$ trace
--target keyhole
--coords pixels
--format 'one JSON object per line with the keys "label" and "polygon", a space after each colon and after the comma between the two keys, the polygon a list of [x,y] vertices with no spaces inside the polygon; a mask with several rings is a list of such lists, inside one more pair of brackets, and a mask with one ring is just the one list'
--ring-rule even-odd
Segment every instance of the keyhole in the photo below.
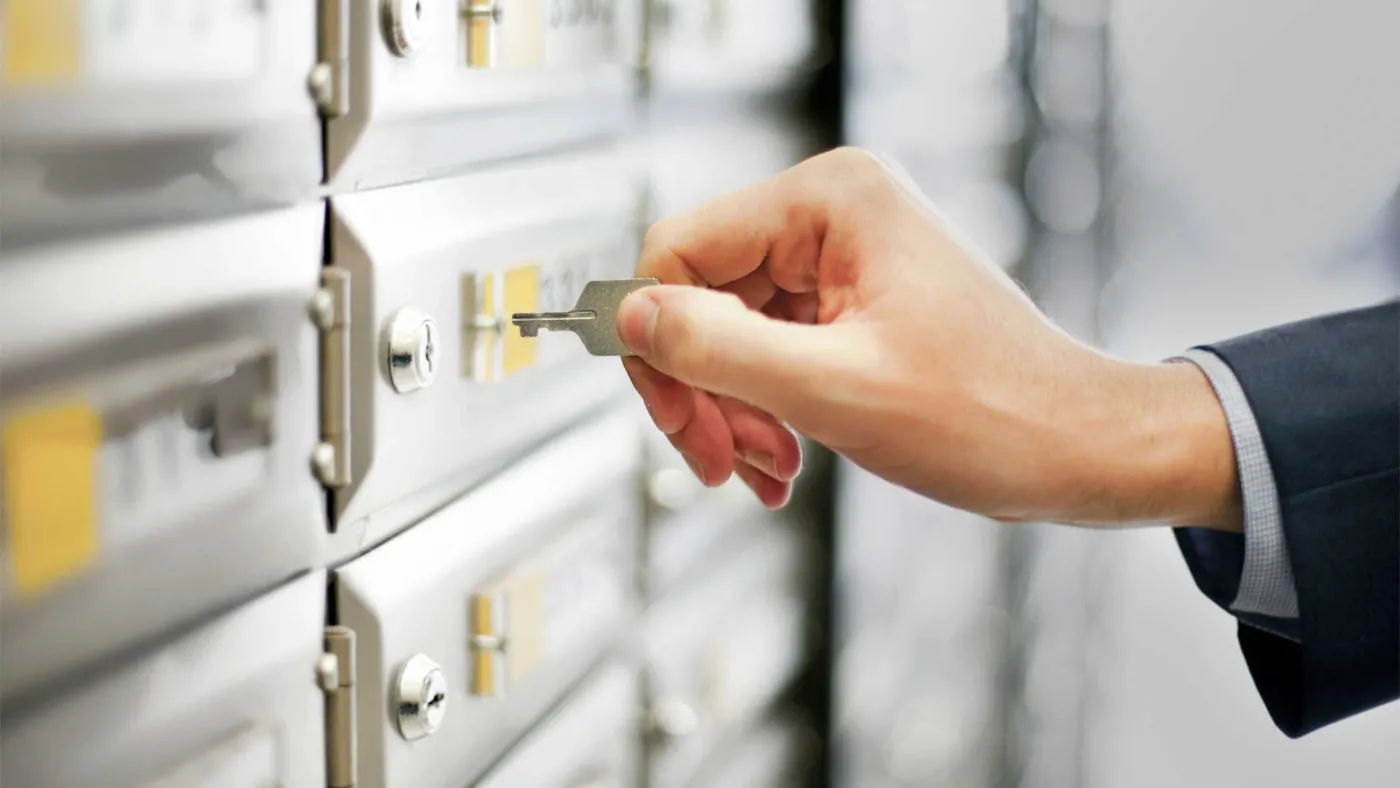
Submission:
{"label": "keyhole", "polygon": [[430,697],[426,705],[429,710],[435,709],[441,706],[446,701],[446,697],[445,693],[438,691]]}
{"label": "keyhole", "polygon": [[421,20],[422,14],[422,4],[421,0],[415,3],[414,11],[415,17]]}
{"label": "keyhole", "polygon": [[431,324],[424,324],[424,330],[425,336],[423,354],[426,370],[430,372],[433,370],[435,358],[435,338]]}

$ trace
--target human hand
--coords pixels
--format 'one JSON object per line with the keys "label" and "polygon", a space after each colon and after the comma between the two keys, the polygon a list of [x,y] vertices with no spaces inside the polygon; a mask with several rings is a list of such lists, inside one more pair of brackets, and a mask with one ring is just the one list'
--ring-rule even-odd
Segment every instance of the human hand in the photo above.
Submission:
{"label": "human hand", "polygon": [[719,485],[736,472],[770,508],[785,504],[802,459],[790,426],[881,477],[951,505],[1005,520],[1053,520],[1087,523],[1157,520],[1238,529],[1238,508],[1233,451],[1221,408],[1203,375],[1188,364],[1136,365],[1108,358],[1057,330],[1006,275],[959,238],[896,165],[849,147],[817,156],[771,179],[655,225],[644,239],[638,273],[664,283],[629,295],[617,313],[620,336],[637,355],[623,362],[655,421],[706,485]]}

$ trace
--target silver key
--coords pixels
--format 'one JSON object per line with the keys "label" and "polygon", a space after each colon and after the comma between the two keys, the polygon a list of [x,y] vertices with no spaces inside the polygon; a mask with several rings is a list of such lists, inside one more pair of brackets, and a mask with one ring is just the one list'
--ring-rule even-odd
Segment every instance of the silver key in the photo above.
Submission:
{"label": "silver key", "polygon": [[629,356],[634,355],[623,343],[618,334],[616,323],[616,311],[625,296],[642,288],[659,284],[659,280],[651,278],[594,281],[587,283],[573,310],[567,312],[545,313],[517,313],[512,316],[512,323],[520,328],[523,337],[536,337],[540,329],[554,331],[570,331],[578,336],[589,353],[596,356]]}

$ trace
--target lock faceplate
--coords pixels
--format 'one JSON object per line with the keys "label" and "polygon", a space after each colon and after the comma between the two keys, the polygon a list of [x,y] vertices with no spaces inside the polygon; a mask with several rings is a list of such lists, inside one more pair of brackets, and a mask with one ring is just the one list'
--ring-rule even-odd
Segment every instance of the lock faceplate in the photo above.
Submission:
{"label": "lock faceplate", "polygon": [[439,665],[425,655],[417,653],[404,664],[394,685],[394,715],[398,723],[399,730],[404,739],[412,741],[431,735],[439,729],[445,716],[448,702],[448,685]]}

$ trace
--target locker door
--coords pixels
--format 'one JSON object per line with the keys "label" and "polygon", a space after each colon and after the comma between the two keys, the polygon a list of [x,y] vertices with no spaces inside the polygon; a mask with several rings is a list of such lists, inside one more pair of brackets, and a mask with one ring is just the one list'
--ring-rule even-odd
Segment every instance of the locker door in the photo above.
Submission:
{"label": "locker door", "polygon": [[767,511],[737,476],[715,489],[707,488],[697,479],[665,436],[653,427],[647,416],[638,415],[646,442],[646,485],[648,516],[643,538],[646,592],[649,599],[667,595],[727,545],[750,531],[770,526],[778,517]]}
{"label": "locker door", "polygon": [[366,788],[457,788],[478,777],[539,719],[566,690],[614,648],[635,607],[635,539],[641,514],[636,485],[639,444],[634,424],[625,414],[616,414],[570,432],[388,542],[334,571],[338,621],[356,632],[359,773],[357,785]]}
{"label": "locker door", "polygon": [[306,309],[317,287],[323,215],[315,205],[226,220],[45,247],[0,259],[0,444],[2,486],[0,562],[0,694],[6,702],[276,584],[321,561],[325,545],[324,498],[309,465],[316,439],[316,337]]}
{"label": "locker door", "polygon": [[171,221],[288,204],[313,197],[322,173],[319,118],[306,83],[316,61],[316,4],[307,0],[291,2],[120,0],[7,0],[0,14],[0,135],[5,140],[4,167],[0,169],[0,203],[5,206],[3,249],[120,226]]}
{"label": "locker door", "polygon": [[813,757],[820,743],[819,735],[808,726],[793,719],[776,717],[764,721],[745,732],[735,745],[722,753],[694,784],[695,788],[798,788],[809,784]]}
{"label": "locker door", "polygon": [[815,67],[814,59],[818,54],[813,3],[808,0],[652,0],[648,46],[649,84],[654,98],[665,100],[684,93],[694,97],[714,93],[773,92]]}
{"label": "locker door", "polygon": [[602,667],[568,698],[562,707],[538,726],[477,784],[477,788],[629,788],[636,785],[641,739],[638,727],[639,681],[634,667],[624,662],[616,662]]}
{"label": "locker door", "polygon": [[338,192],[441,176],[467,165],[547,151],[623,132],[634,87],[636,54],[640,41],[641,0],[348,0],[348,96],[344,113],[330,119],[327,126],[328,183]]}
{"label": "locker door", "polygon": [[711,757],[760,716],[791,683],[809,656],[805,569],[807,544],[798,530],[772,526],[718,559],[705,578],[648,609],[644,638],[647,662],[648,706],[654,729],[648,753],[648,785],[656,787],[686,785]]}
{"label": "locker door", "polygon": [[[462,177],[340,197],[332,200],[332,274],[343,277],[350,292],[349,351],[333,382],[348,393],[344,443],[347,477],[333,482],[337,556],[349,556],[387,537],[623,392],[627,379],[616,359],[590,357],[574,335],[547,332],[528,340],[508,321],[512,311],[570,310],[588,280],[630,277],[636,263],[640,190],[627,156],[602,151],[508,165]],[[417,362],[391,371],[395,330],[408,332],[402,350]]]}
{"label": "locker door", "polygon": [[325,617],[325,574],[314,571],[110,672],[70,683],[75,689],[56,690],[30,709],[7,717],[0,738],[0,783],[21,788],[260,788],[274,784],[286,788],[321,788],[326,785],[322,694],[316,680]]}

